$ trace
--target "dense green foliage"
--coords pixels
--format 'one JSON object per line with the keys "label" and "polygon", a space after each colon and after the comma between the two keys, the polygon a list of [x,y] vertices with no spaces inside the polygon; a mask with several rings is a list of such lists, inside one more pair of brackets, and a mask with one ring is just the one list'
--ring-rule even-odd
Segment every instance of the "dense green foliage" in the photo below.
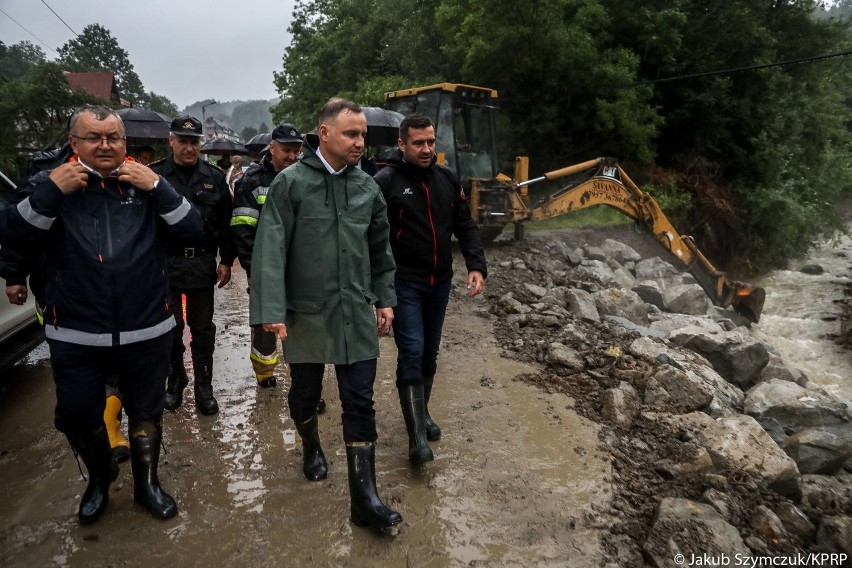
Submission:
{"label": "dense green foliage", "polygon": [[381,105],[386,91],[447,81],[497,88],[501,101],[501,163],[510,165],[513,154],[530,155],[532,175],[601,155],[617,156],[635,179],[661,198],[677,227],[696,236],[701,247],[723,267],[748,257],[753,267],[774,266],[805,250],[815,234],[842,226],[838,205],[848,197],[852,174],[848,165],[852,57],[843,57],[743,71],[733,70],[849,50],[848,0],[827,14],[815,0],[487,0],[299,0],[290,29],[293,37],[274,81],[283,99],[272,109],[276,124],[286,119],[311,130],[318,108],[331,96],[345,96],[367,105]]}

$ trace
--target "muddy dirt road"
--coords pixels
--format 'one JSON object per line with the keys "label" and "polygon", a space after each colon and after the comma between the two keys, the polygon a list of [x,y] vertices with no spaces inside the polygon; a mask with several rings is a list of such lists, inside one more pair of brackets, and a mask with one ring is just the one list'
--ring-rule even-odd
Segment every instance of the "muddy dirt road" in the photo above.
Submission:
{"label": "muddy dirt road", "polygon": [[133,502],[131,472],[126,462],[111,489],[109,510],[97,524],[81,527],[75,513],[85,485],[66,440],[52,427],[53,385],[44,348],[0,380],[0,566],[296,566],[598,566],[601,551],[592,511],[607,507],[611,492],[608,454],[600,452],[596,425],[576,415],[565,394],[548,394],[515,378],[531,370],[520,362],[500,357],[484,298],[467,299],[459,276],[451,299],[431,411],[444,432],[442,441],[431,443],[437,459],[416,471],[407,462],[407,439],[394,385],[395,346],[391,337],[382,338],[376,392],[378,428],[377,470],[380,496],[403,515],[404,522],[390,534],[379,534],[349,524],[346,464],[335,379],[327,374],[325,388],[328,410],[320,417],[320,431],[330,470],[327,480],[311,484],[302,478],[300,449],[286,406],[286,378],[274,389],[257,389],[247,357],[249,334],[244,272],[235,269],[233,283],[218,292],[218,333],[214,387],[222,412],[210,418],[195,414],[191,391],[179,411],[164,416],[166,452],[159,467],[162,484],[178,501],[180,515],[168,521],[156,521]]}

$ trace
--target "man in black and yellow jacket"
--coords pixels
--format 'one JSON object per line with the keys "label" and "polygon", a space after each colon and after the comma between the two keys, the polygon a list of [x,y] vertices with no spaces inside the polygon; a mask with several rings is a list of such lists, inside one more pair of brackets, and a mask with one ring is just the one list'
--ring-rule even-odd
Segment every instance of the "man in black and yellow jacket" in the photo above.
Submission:
{"label": "man in black and yellow jacket", "polygon": [[171,411],[181,406],[184,388],[188,385],[188,378],[183,359],[185,348],[183,340],[184,320],[181,297],[186,297],[186,320],[191,332],[190,348],[193,362],[195,403],[200,413],[207,415],[218,413],[219,407],[213,393],[212,378],[216,327],[213,322],[214,304],[214,286],[222,287],[230,281],[231,270],[236,254],[229,226],[232,214],[232,202],[224,174],[219,168],[199,159],[203,135],[201,122],[195,117],[184,115],[172,120],[169,141],[174,155],[149,165],[150,169],[166,178],[179,194],[187,198],[201,212],[204,228],[202,237],[193,239],[173,238],[169,241],[169,260],[168,267],[176,325],[166,392],[165,407]]}

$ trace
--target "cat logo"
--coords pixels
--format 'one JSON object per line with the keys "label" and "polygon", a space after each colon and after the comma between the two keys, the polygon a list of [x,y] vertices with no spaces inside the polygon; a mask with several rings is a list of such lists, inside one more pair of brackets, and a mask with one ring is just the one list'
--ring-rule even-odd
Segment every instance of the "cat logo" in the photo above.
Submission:
{"label": "cat logo", "polygon": [[413,195],[413,193],[410,187],[406,187],[403,191],[403,195]]}
{"label": "cat logo", "polygon": [[618,179],[617,176],[617,168],[610,166],[606,166],[602,168],[602,176],[614,179]]}

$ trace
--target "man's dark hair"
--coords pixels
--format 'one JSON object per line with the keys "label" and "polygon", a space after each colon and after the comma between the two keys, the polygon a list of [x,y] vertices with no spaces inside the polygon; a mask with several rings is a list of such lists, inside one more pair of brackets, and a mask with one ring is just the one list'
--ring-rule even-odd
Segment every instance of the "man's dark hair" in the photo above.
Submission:
{"label": "man's dark hair", "polygon": [[356,103],[347,99],[339,98],[333,98],[328,100],[320,111],[317,123],[317,131],[321,125],[333,121],[342,111],[349,111],[358,114],[363,113],[363,109]]}
{"label": "man's dark hair", "polygon": [[113,109],[100,105],[96,105],[86,104],[77,109],[72,115],[69,120],[69,132],[73,134],[76,130],[76,124],[81,114],[85,112],[92,114],[100,121],[106,120],[110,116],[114,116],[118,118],[122,134],[124,134],[124,125],[121,118]]}
{"label": "man's dark hair", "polygon": [[410,128],[418,129],[427,128],[434,125],[430,117],[420,113],[414,113],[406,116],[401,122],[399,128],[399,138],[406,142],[408,138]]}

